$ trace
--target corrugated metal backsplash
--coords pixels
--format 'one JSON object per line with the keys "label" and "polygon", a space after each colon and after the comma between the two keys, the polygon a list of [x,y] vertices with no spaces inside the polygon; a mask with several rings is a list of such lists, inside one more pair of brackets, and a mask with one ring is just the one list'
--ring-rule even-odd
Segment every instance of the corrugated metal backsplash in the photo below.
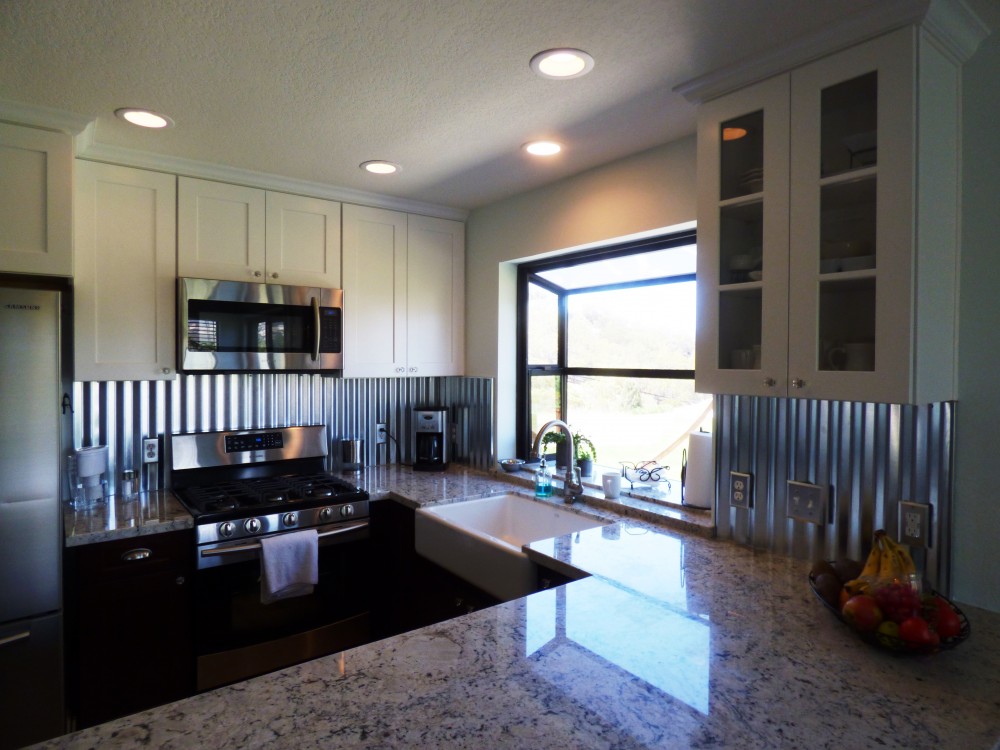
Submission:
{"label": "corrugated metal backsplash", "polygon": [[[931,548],[914,551],[914,559],[933,585],[946,594],[950,586],[949,553],[955,404],[951,402],[920,406],[725,396],[715,396],[715,423],[718,475],[716,521],[719,537],[803,559],[850,557],[862,559],[875,530],[881,528],[898,537],[898,500],[931,504]],[[786,518],[788,479],[830,486],[829,523],[822,527]],[[748,510],[729,506],[729,473],[732,469],[753,474],[753,507]]]}
{"label": "corrugated metal backsplash", "polygon": [[[450,407],[449,419],[457,425],[455,460],[482,469],[494,466],[492,434],[493,384],[491,379],[458,377],[345,379],[323,375],[262,373],[238,374],[181,375],[171,381],[75,382],[73,392],[73,448],[108,444],[110,490],[123,469],[137,468],[142,490],[167,487],[171,457],[168,436],[175,433],[258,428],[307,424],[326,424],[331,448],[330,468],[336,468],[340,459],[337,441],[344,439],[364,439],[368,465],[411,461],[411,408],[435,405]],[[142,439],[159,437],[161,455],[158,464],[142,464]],[[392,439],[384,446],[375,445],[374,423],[386,422]]]}

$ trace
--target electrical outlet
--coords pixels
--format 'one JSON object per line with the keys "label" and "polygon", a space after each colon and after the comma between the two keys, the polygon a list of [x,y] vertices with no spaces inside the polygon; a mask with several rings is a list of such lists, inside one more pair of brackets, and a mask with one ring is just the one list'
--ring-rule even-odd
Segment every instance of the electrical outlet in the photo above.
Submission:
{"label": "electrical outlet", "polygon": [[897,538],[900,542],[909,546],[922,548],[931,546],[931,527],[930,523],[931,511],[931,505],[904,501],[899,501],[899,525]]}
{"label": "electrical outlet", "polygon": [[381,445],[386,443],[388,438],[387,427],[386,423],[376,423],[376,445]]}
{"label": "electrical outlet", "polygon": [[158,438],[149,438],[143,440],[143,463],[157,463],[159,460],[159,443]]}
{"label": "electrical outlet", "polygon": [[787,516],[802,521],[819,525],[824,525],[827,521],[827,488],[822,486],[789,480],[787,484]]}
{"label": "electrical outlet", "polygon": [[752,478],[751,474],[733,471],[730,471],[730,507],[751,508],[751,496]]}

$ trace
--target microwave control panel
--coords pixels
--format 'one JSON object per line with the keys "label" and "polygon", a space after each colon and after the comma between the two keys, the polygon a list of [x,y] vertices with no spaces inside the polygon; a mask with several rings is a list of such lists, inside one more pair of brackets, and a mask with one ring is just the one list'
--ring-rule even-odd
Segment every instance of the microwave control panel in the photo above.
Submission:
{"label": "microwave control panel", "polygon": [[325,353],[341,353],[341,312],[340,308],[320,307],[320,344],[319,351]]}

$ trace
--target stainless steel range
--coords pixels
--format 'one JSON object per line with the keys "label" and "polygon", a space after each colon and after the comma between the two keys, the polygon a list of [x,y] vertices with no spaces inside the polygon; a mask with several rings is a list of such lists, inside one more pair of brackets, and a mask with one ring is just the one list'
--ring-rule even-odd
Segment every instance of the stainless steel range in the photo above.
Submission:
{"label": "stainless steel range", "polygon": [[[195,519],[196,540],[195,622],[198,690],[207,689],[370,641],[370,574],[369,493],[326,471],[327,443],[324,425],[172,435],[172,488]],[[316,528],[319,548],[319,581],[311,594],[265,604],[261,602],[260,577],[261,537]]]}

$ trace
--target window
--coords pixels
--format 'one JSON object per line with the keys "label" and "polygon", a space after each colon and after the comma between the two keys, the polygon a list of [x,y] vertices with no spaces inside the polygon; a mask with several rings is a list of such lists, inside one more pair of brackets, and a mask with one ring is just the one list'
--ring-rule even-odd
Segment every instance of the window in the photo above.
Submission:
{"label": "window", "polygon": [[559,418],[590,439],[596,449],[598,465],[618,469],[622,463],[637,464],[648,461],[669,467],[664,476],[677,481],[688,433],[711,420],[712,396],[694,392],[695,308],[695,232],[684,232],[522,264],[518,270],[518,455],[526,456],[536,431],[549,419]]}

